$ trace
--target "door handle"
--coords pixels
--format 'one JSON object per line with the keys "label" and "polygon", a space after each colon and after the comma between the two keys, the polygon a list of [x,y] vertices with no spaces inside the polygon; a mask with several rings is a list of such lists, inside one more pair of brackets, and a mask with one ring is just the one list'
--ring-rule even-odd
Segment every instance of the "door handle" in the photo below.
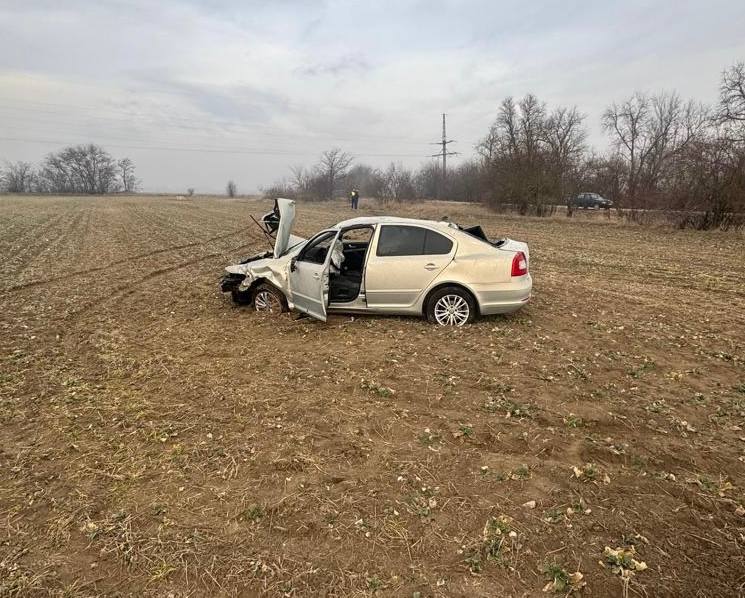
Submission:
{"label": "door handle", "polygon": [[438,268],[439,267],[435,264],[433,263],[429,263],[425,265],[424,268],[428,270],[433,270]]}

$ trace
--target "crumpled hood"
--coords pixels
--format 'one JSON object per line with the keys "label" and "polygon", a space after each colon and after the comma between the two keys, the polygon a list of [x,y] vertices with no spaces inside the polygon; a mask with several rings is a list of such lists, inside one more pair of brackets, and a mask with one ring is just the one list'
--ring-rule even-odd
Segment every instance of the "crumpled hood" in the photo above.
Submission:
{"label": "crumpled hood", "polygon": [[288,242],[288,249],[284,255],[282,260],[277,261],[270,252],[260,253],[249,258],[240,263],[230,265],[225,268],[225,272],[235,274],[242,274],[252,276],[255,271],[260,270],[270,264],[284,265],[291,258],[298,254],[302,246],[307,239],[299,237],[290,234]]}
{"label": "crumpled hood", "polygon": [[290,245],[291,234],[295,218],[295,201],[284,198],[277,198],[276,202],[280,218],[276,234],[274,250],[273,255],[275,259],[283,255]]}

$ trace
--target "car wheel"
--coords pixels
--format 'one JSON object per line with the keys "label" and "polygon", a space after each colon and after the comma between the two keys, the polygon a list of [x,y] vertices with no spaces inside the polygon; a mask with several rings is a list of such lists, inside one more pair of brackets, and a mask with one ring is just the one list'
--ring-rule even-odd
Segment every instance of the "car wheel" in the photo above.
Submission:
{"label": "car wheel", "polygon": [[231,297],[233,302],[238,305],[247,305],[251,303],[251,294],[247,291],[231,290]]}
{"label": "car wheel", "polygon": [[254,309],[259,312],[265,312],[277,314],[288,311],[286,299],[283,293],[273,286],[268,284],[261,284],[256,287],[253,297]]}
{"label": "car wheel", "polygon": [[428,300],[426,312],[427,319],[432,323],[444,326],[461,326],[474,321],[477,310],[475,300],[468,292],[458,287],[446,287],[436,291]]}

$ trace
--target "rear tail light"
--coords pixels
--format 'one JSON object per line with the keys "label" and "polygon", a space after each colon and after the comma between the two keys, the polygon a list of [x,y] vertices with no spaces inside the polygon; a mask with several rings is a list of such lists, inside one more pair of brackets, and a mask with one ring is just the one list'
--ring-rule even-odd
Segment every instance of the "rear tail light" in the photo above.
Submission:
{"label": "rear tail light", "polygon": [[520,251],[515,253],[513,258],[511,270],[511,277],[517,277],[525,275],[528,273],[528,264],[527,259],[524,253]]}

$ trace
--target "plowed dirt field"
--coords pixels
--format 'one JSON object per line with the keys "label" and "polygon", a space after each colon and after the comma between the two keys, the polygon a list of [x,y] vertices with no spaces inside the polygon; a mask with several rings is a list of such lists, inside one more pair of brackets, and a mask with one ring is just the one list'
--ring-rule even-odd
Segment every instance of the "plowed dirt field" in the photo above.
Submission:
{"label": "plowed dirt field", "polygon": [[[742,233],[702,233],[626,225],[598,213],[536,220],[490,213],[480,207],[439,202],[385,207],[363,201],[360,214],[392,214],[481,223],[491,237],[505,235],[530,243],[535,298],[515,316],[486,318],[460,330],[440,329],[415,318],[332,316],[328,323],[259,315],[219,294],[217,283],[223,266],[267,247],[248,217],[266,212],[270,202],[246,199],[142,197],[97,198],[0,196],[0,596],[539,596],[548,582],[562,596],[583,583],[591,596],[736,596],[745,593],[745,244]],[[306,236],[351,215],[346,204],[299,204],[296,234]]]}

